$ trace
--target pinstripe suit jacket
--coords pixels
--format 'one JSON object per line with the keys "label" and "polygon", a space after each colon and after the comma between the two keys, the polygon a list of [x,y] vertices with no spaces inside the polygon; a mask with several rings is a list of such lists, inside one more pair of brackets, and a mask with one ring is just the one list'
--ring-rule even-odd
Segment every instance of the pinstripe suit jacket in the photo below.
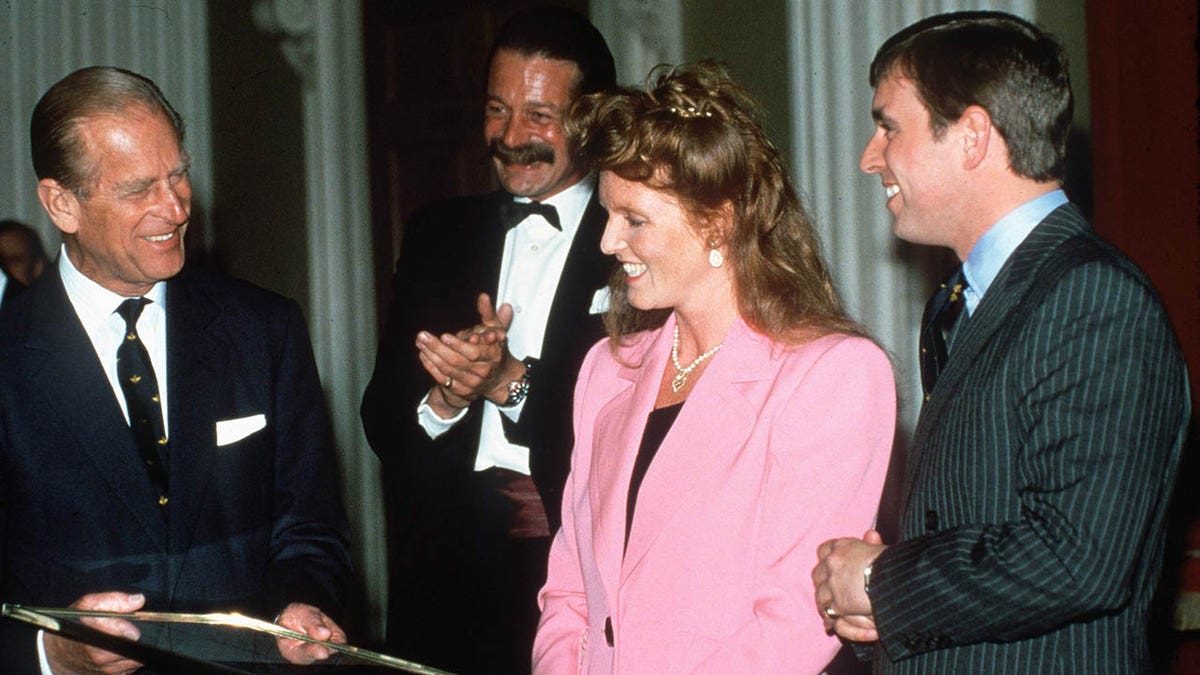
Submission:
{"label": "pinstripe suit jacket", "polygon": [[1164,515],[1174,481],[1189,410],[1185,367],[1171,327],[1152,287],[1131,262],[1095,236],[1073,204],[1053,211],[1014,252],[955,341],[946,369],[921,412],[905,477],[898,541],[875,562],[870,593],[881,643],[875,654],[876,673],[1131,673],[1149,670],[1146,616],[1159,577],[1164,541]]}

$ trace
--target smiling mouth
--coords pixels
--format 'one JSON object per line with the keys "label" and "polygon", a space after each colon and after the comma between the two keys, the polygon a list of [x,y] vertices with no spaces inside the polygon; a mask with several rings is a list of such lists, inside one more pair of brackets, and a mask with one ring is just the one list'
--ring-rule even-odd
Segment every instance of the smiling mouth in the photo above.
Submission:
{"label": "smiling mouth", "polygon": [[648,266],[644,264],[632,263],[622,263],[623,271],[631,278],[635,278],[639,277],[647,271]]}
{"label": "smiling mouth", "polygon": [[899,194],[900,190],[899,185],[892,185],[884,186],[886,198],[889,199],[898,194]]}
{"label": "smiling mouth", "polygon": [[165,234],[148,236],[144,237],[147,241],[154,242],[164,242],[169,240],[173,238],[176,234],[176,232],[170,232]]}

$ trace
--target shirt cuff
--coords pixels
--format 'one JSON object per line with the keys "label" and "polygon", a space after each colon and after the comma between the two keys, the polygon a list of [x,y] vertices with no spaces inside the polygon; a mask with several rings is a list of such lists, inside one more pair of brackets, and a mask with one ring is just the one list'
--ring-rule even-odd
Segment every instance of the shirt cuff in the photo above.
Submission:
{"label": "shirt cuff", "polygon": [[428,404],[429,394],[427,393],[420,402],[417,409],[418,422],[431,439],[435,439],[449,430],[465,417],[469,408],[463,408],[456,416],[446,419],[441,418]]}
{"label": "shirt cuff", "polygon": [[529,399],[525,398],[519,403],[515,405],[505,407],[503,406],[496,406],[500,413],[506,417],[512,422],[515,423],[519,422],[521,414],[526,402]]}

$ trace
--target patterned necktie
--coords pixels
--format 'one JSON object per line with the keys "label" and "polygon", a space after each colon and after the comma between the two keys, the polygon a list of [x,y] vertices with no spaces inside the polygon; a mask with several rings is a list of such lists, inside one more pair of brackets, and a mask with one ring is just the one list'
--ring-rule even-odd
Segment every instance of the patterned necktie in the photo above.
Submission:
{"label": "patterned necktie", "polygon": [[938,379],[948,360],[948,352],[946,336],[965,306],[963,292],[967,284],[960,265],[927,303],[922,319],[922,327],[919,340],[920,352],[919,356],[921,377],[925,400],[928,400]]}
{"label": "patterned necktie", "polygon": [[117,369],[118,377],[127,405],[131,431],[144,464],[159,494],[157,502],[160,507],[165,507],[168,502],[167,460],[168,440],[165,434],[158,384],[148,352],[137,333],[136,323],[144,307],[149,301],[143,298],[130,298],[121,303],[117,310],[126,323],[125,333],[117,352]]}
{"label": "patterned necktie", "polygon": [[537,201],[523,202],[508,201],[500,204],[500,219],[506,230],[513,228],[531,214],[542,215],[552,226],[561,231],[561,223],[556,208],[552,205],[542,203]]}

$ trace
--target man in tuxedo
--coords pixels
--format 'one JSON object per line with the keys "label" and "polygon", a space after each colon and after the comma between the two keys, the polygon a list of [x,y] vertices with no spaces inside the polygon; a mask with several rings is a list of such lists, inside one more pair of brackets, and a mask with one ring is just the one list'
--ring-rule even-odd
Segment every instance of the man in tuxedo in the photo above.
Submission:
{"label": "man in tuxedo", "polygon": [[[259,616],[320,639],[346,640],[335,620],[349,577],[348,530],[336,487],[330,431],[306,329],[296,304],[250,284],[206,273],[182,272],[191,193],[181,119],[150,79],[110,66],[76,70],[50,88],[34,109],[31,136],[39,200],[64,237],[61,254],[38,282],[7,308],[0,330],[0,595],[5,602],[95,610],[238,611]],[[7,620],[0,629],[0,654],[14,671],[45,673],[130,672],[139,666],[133,660],[49,633],[35,633]],[[278,648],[289,661],[305,663],[331,655],[323,646],[281,640]],[[136,638],[135,626],[118,620],[101,625],[105,632]]]}
{"label": "man in tuxedo", "polygon": [[362,418],[368,439],[382,461],[388,501],[391,565],[387,644],[391,652],[458,672],[528,672],[537,617],[536,593],[544,582],[550,535],[559,526],[562,494],[572,446],[571,404],[574,382],[587,349],[604,335],[600,319],[610,265],[598,248],[606,216],[596,200],[595,181],[571,154],[562,121],[574,97],[615,86],[613,58],[599,32],[584,17],[557,7],[520,11],[501,27],[489,56],[484,135],[503,191],[431,204],[415,213],[408,224],[393,283],[394,294],[372,379],[363,397]]}
{"label": "man in tuxedo", "polygon": [[933,298],[923,319],[921,365],[926,394],[903,478],[898,540],[887,547],[876,533],[822,543],[813,575],[817,602],[829,628],[851,641],[870,642],[877,673],[1130,673],[1150,670],[1146,620],[1162,564],[1167,509],[1190,409],[1183,359],[1163,307],[1143,274],[1117,250],[1098,239],[1061,190],[1072,103],[1065,53],[1055,40],[1022,19],[990,11],[933,16],[904,29],[882,45],[870,69],[876,129],[861,158],[864,172],[880,175],[897,236],[911,242],[950,247],[964,264]]}

